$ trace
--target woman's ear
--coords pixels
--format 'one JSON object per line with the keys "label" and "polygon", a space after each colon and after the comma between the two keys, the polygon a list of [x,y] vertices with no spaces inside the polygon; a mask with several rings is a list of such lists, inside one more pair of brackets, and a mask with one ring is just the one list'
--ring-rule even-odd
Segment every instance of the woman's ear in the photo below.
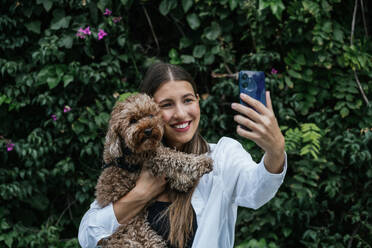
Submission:
{"label": "woman's ear", "polygon": [[198,92],[196,95],[197,100],[200,101],[200,98]]}

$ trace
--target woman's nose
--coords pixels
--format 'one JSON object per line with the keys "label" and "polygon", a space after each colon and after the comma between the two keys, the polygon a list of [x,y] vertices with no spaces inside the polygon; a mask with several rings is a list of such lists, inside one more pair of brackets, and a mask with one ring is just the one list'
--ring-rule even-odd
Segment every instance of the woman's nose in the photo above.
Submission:
{"label": "woman's nose", "polygon": [[176,108],[174,113],[174,117],[180,119],[184,118],[187,115],[186,110],[184,107],[185,106],[180,105],[176,105]]}

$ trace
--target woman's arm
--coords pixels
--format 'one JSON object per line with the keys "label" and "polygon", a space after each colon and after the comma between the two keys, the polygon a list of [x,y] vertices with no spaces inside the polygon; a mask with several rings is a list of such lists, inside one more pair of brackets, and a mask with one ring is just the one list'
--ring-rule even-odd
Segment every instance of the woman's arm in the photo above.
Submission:
{"label": "woman's arm", "polygon": [[[234,120],[238,123],[237,132],[240,136],[247,138],[253,141],[265,151],[264,165],[267,170],[272,173],[280,173],[283,169],[285,154],[285,141],[275,117],[269,92],[266,92],[266,96],[267,108],[260,102],[245,94],[240,95],[241,99],[254,109],[235,103],[232,104],[232,108],[242,114],[234,116]],[[249,130],[242,129],[241,125],[247,127]]]}
{"label": "woman's arm", "polygon": [[89,248],[96,247],[100,240],[113,234],[118,226],[129,220],[140,212],[148,202],[164,191],[166,182],[164,177],[153,177],[149,171],[143,169],[138,179],[135,187],[118,201],[103,208],[100,208],[98,204],[94,202],[89,210],[85,214],[80,224],[78,237],[80,245],[84,248]]}

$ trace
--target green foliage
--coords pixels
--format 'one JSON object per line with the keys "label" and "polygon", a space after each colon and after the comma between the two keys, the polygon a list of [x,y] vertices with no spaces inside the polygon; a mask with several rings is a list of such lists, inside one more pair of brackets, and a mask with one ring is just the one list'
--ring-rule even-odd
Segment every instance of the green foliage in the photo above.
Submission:
{"label": "green foliage", "polygon": [[[372,108],[367,107],[355,82],[354,71],[358,74],[363,90],[371,101],[372,41],[364,34],[362,12],[358,7],[353,45],[350,40],[354,1],[326,0],[221,0],[215,1],[181,0],[140,1],[126,0],[52,0],[10,1],[0,0],[0,119],[0,164],[0,247],[78,247],[76,236],[80,220],[94,198],[94,187],[100,171],[103,143],[110,112],[120,95],[136,91],[147,66],[158,59],[185,67],[196,80],[201,101],[201,131],[208,141],[216,143],[221,136],[236,137],[257,161],[263,154],[253,142],[237,137],[230,103],[239,101],[237,82],[231,78],[213,78],[211,73],[225,73],[243,70],[260,70],[265,72],[267,85],[278,121],[285,136],[288,161],[287,177],[275,198],[258,210],[240,209],[236,231],[236,246],[242,247],[371,247],[372,180],[371,151],[372,129]],[[79,38],[76,33],[89,26],[91,33]],[[364,1],[366,17],[372,7],[368,1]],[[101,39],[97,38],[101,29],[108,34]],[[112,15],[104,16],[106,8],[112,10]],[[271,72],[274,67],[279,73]]]}

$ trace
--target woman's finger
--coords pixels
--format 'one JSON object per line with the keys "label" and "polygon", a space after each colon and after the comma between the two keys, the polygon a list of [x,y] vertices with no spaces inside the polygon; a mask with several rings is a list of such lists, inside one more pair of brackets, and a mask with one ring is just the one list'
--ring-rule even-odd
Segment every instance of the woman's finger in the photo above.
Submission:
{"label": "woman's finger", "polygon": [[268,108],[273,112],[274,112],[273,110],[271,98],[270,93],[269,91],[264,92],[266,93],[266,103]]}
{"label": "woman's finger", "polygon": [[234,118],[235,121],[242,126],[246,127],[253,131],[254,132],[262,132],[262,130],[261,126],[256,123],[248,118],[241,115],[235,115]]}
{"label": "woman's finger", "polygon": [[255,142],[259,139],[259,135],[256,135],[258,134],[251,131],[249,131],[243,128],[239,125],[237,125],[237,129],[236,130],[237,134],[241,136],[242,137],[249,139]]}
{"label": "woman's finger", "polygon": [[241,92],[240,96],[242,100],[257,111],[261,114],[267,114],[269,111],[267,107],[259,101],[253,98],[246,94],[242,93]]}
{"label": "woman's finger", "polygon": [[259,122],[261,118],[259,113],[258,113],[251,108],[238,103],[233,103],[231,106],[233,110],[237,111],[238,112],[247,117],[255,122]]}

